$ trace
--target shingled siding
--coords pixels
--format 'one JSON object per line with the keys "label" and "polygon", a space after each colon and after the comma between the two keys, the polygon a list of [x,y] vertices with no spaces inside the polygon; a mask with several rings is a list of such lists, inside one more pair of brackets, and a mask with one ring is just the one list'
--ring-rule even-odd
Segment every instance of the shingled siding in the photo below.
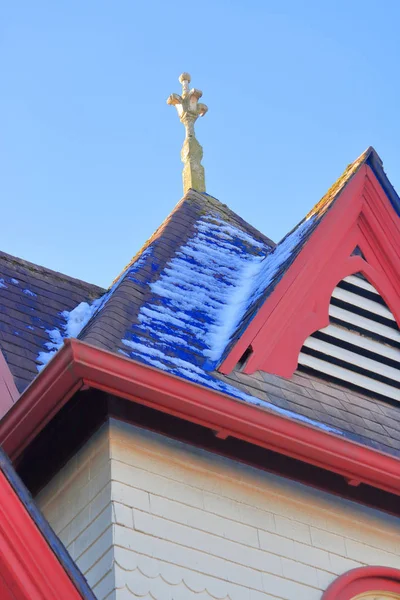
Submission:
{"label": "shingled siding", "polygon": [[99,430],[80,451],[76,454],[41,492],[36,499],[38,505],[84,575],[98,598],[105,598],[114,587],[112,536],[112,516],[110,470],[110,457],[108,424]]}
{"label": "shingled siding", "polygon": [[114,533],[114,547],[116,591],[107,598],[118,600],[133,598],[164,598],[205,600],[209,598],[240,600],[305,599],[320,600],[322,592],[337,576],[356,566],[376,564],[400,568],[400,523],[394,518],[301,486],[188,446],[119,422],[110,422],[112,495],[115,516]]}
{"label": "shingled siding", "polygon": [[400,568],[400,522],[394,518],[291,482],[112,419],[77,454],[42,491],[37,499],[40,507],[84,574],[99,600],[159,599],[188,600],[228,599],[233,600],[320,600],[323,590],[339,575],[354,567],[375,564]]}

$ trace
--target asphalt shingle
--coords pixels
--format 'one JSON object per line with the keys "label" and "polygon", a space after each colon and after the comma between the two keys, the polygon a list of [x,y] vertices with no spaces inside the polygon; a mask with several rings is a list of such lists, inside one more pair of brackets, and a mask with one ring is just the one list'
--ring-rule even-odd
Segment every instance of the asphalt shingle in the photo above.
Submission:
{"label": "asphalt shingle", "polygon": [[[334,383],[297,371],[290,380],[260,372],[248,376],[237,370],[225,377],[217,371],[219,361],[241,333],[291,264],[349,180],[366,161],[379,159],[373,149],[368,149],[343,175],[301,223],[277,245],[211,196],[190,190],[147,243],[127,266],[108,291],[5,255],[0,254],[0,345],[21,392],[37,373],[38,354],[51,348],[56,331],[62,344],[69,316],[80,303],[87,303],[87,316],[78,337],[88,343],[132,358],[232,396],[238,400],[254,404],[256,408],[279,413],[400,457],[400,409],[388,406],[382,400],[356,393]],[[397,202],[392,193],[391,202]]]}
{"label": "asphalt shingle", "polygon": [[18,389],[21,393],[38,373],[37,362],[38,354],[49,340],[47,331],[62,327],[63,320],[61,313],[65,310],[71,310],[82,301],[91,302],[105,292],[102,288],[64,275],[1,252],[0,261],[0,347],[10,368]]}

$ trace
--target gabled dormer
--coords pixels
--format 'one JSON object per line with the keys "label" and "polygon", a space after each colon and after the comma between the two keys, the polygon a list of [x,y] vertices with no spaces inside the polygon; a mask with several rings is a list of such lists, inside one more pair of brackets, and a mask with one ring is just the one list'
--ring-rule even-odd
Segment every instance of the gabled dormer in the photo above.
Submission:
{"label": "gabled dormer", "polygon": [[[298,366],[392,400],[400,400],[399,384],[400,338],[398,327],[400,320],[400,201],[383,170],[381,161],[373,148],[369,148],[344,174],[297,228],[292,232],[264,259],[265,264],[260,271],[275,270],[273,278],[269,277],[265,288],[249,308],[219,369],[223,373],[229,373],[239,363],[246,374],[259,370],[290,378]],[[285,253],[279,249],[286,245]]]}

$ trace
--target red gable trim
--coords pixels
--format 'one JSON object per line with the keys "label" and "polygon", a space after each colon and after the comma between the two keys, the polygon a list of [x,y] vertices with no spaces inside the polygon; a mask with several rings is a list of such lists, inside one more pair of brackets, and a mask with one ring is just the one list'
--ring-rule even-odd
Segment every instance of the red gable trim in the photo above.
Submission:
{"label": "red gable trim", "polygon": [[387,592],[400,594],[400,571],[396,569],[377,566],[365,567],[357,568],[346,573],[333,582],[322,596],[322,600],[351,600],[362,593],[373,592]]}
{"label": "red gable trim", "polygon": [[0,350],[0,418],[6,413],[17,400],[19,396],[19,393],[16,387],[13,377],[6,361],[4,357],[2,352]]}
{"label": "red gable trim", "polygon": [[[365,164],[352,179],[320,223],[285,275],[261,307],[243,334],[219,368],[222,373],[230,373],[250,345],[253,351],[243,371],[249,373],[261,370],[290,378],[297,367],[298,356],[305,339],[315,331],[327,326],[329,322],[329,302],[333,289],[342,278],[361,271],[380,292],[399,324],[400,321],[400,220],[386,196],[371,168]],[[351,255],[356,245],[361,249],[366,259]]]}
{"label": "red gable trim", "polygon": [[0,597],[5,600],[81,600],[82,597],[49,546],[4,474],[0,470]]}
{"label": "red gable trim", "polygon": [[246,403],[120,356],[73,339],[68,341],[40,374],[0,423],[0,442],[13,461],[17,460],[23,451],[51,419],[83,384],[201,425],[227,436],[234,437],[342,475],[349,480],[356,480],[400,496],[400,460],[343,438],[274,413],[256,408]]}

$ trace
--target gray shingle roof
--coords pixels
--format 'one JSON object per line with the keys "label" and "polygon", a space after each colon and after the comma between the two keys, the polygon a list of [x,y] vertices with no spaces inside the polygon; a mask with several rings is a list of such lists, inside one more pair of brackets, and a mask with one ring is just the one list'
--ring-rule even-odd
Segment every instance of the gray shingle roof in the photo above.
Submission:
{"label": "gray shingle roof", "polygon": [[49,340],[48,331],[62,326],[63,319],[60,313],[65,310],[71,310],[82,301],[91,301],[105,292],[101,288],[50,270],[4,253],[0,251],[0,347],[14,377],[18,389],[21,393],[38,373],[37,364],[38,354]]}
{"label": "gray shingle roof", "polygon": [[[343,175],[303,221],[277,245],[211,196],[190,190],[140,252],[133,259],[106,294],[96,301],[104,290],[21,261],[8,257],[0,259],[5,287],[0,287],[0,345],[21,390],[35,376],[39,352],[54,347],[54,330],[60,341],[67,335],[68,324],[76,304],[85,302],[79,336],[82,341],[124,355],[268,410],[302,421],[388,453],[400,455],[400,410],[378,399],[361,395],[303,373],[297,373],[289,380],[263,373],[248,376],[236,371],[226,377],[218,373],[217,367],[228,346],[234,342],[287,269],[349,180],[366,161],[378,160],[375,151],[368,149]],[[13,308],[7,300],[10,294],[19,307],[16,314],[10,312]],[[18,283],[12,283],[12,278],[19,279]]]}
{"label": "gray shingle roof", "polygon": [[281,408],[325,424],[342,432],[345,437],[362,444],[392,455],[400,456],[400,409],[375,398],[358,393],[336,384],[302,372],[296,372],[290,380],[266,373],[257,372],[252,375],[248,375],[234,370],[229,376],[218,375],[218,377],[240,388],[244,393],[257,396]]}

